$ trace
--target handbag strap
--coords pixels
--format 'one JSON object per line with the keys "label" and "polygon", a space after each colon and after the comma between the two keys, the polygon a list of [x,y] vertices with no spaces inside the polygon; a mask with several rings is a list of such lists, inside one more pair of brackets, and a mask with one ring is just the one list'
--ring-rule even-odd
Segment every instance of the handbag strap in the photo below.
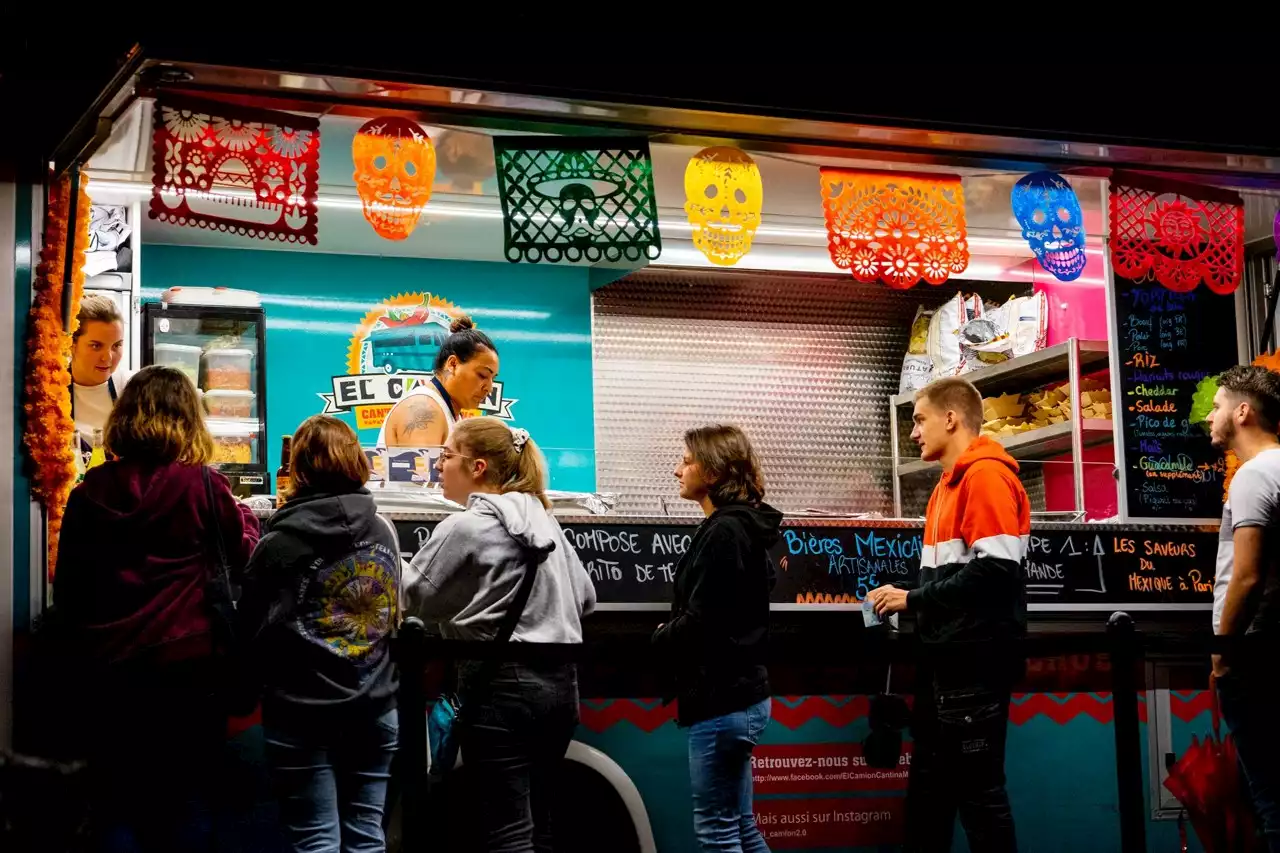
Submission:
{"label": "handbag strap", "polygon": [[202,466],[202,473],[205,489],[209,524],[212,535],[216,577],[221,578],[229,576],[230,569],[227,557],[215,500],[215,495],[209,466]]}
{"label": "handbag strap", "polygon": [[522,555],[523,575],[515,597],[505,615],[493,642],[501,645],[510,641],[527,605],[536,576],[538,567],[545,558],[545,554],[531,549],[524,549]]}
{"label": "handbag strap", "polygon": [[[546,558],[546,554],[532,549],[523,549],[522,554],[522,562],[524,573],[514,599],[505,614],[493,642],[501,646],[510,642],[520,619],[527,605],[536,576],[538,567]],[[472,683],[473,694],[470,699],[473,703],[489,686],[502,662],[499,658],[495,657],[483,661]]]}

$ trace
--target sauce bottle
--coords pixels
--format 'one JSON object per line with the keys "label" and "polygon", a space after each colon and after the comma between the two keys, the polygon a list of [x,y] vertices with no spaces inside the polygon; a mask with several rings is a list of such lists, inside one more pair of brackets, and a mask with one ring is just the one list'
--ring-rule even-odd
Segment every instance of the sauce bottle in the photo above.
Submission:
{"label": "sauce bottle", "polygon": [[92,449],[90,458],[86,467],[86,471],[105,463],[105,453],[103,443],[103,429],[94,429],[92,439]]}
{"label": "sauce bottle", "polygon": [[276,507],[278,508],[286,502],[291,488],[291,435],[282,437],[281,464],[276,473]]}
{"label": "sauce bottle", "polygon": [[76,473],[75,482],[77,484],[83,480],[86,470],[86,462],[83,450],[83,443],[82,434],[79,430],[75,430],[72,441],[73,456]]}

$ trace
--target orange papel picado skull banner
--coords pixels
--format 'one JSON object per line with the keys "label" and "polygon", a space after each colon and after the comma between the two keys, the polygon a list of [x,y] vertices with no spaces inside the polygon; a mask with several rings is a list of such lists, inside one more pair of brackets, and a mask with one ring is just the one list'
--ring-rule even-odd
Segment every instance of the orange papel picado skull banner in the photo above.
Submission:
{"label": "orange papel picado skull banner", "polygon": [[380,236],[389,240],[404,240],[413,232],[431,195],[436,171],[436,154],[428,134],[416,123],[400,117],[379,117],[365,123],[356,134],[352,142],[353,175],[361,201],[365,218]]}
{"label": "orange papel picado skull banner", "polygon": [[824,168],[820,170],[823,202],[831,260],[840,268],[849,270],[857,281],[869,283],[881,281],[897,289],[911,288],[922,279],[937,286],[968,267],[969,258],[961,181],[957,175]]}

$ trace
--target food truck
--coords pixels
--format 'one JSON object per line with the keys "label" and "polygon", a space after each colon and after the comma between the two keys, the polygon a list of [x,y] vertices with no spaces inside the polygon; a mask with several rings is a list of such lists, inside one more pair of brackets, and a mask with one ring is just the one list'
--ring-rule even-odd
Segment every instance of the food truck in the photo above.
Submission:
{"label": "food truck", "polygon": [[[1280,162],[1263,156],[944,132],[516,94],[460,84],[388,82],[318,73],[284,73],[140,59],[99,106],[109,132],[67,168],[91,202],[90,240],[116,243],[85,278],[85,290],[116,293],[129,319],[131,364],[185,364],[202,391],[224,463],[243,497],[269,516],[281,442],[307,416],[328,411],[349,420],[382,468],[372,485],[410,557],[451,507],[424,477],[398,484],[373,445],[391,406],[426,373],[454,315],[468,313],[500,348],[500,379],[478,411],[528,429],[547,453],[556,512],[594,581],[601,606],[587,624],[587,646],[647,637],[668,607],[675,568],[698,522],[697,507],[680,503],[671,473],[688,427],[730,421],[746,429],[764,462],[768,500],[786,513],[772,610],[792,659],[773,664],[774,718],[753,760],[757,820],[773,850],[882,850],[902,841],[909,743],[897,770],[869,768],[862,754],[871,686],[831,661],[885,671],[863,658],[861,602],[872,587],[913,577],[919,566],[924,506],[939,469],[918,459],[909,438],[913,392],[933,378],[964,375],[984,394],[984,428],[1016,457],[1034,508],[1026,581],[1033,633],[1098,631],[1116,609],[1147,625],[1208,634],[1217,527],[1230,466],[1200,428],[1214,375],[1269,351]],[[693,850],[686,743],[649,670],[596,662],[582,667],[582,724],[570,749],[557,832],[570,850]],[[1112,697],[1087,677],[1101,662],[1084,655],[1037,660],[1011,708],[1008,777],[1019,833],[1035,851],[1079,850],[1116,835]],[[1175,849],[1181,807],[1162,785],[1169,762],[1209,728],[1209,697],[1173,676],[1187,661],[1151,662],[1141,710],[1149,849]],[[46,546],[35,538],[22,590],[35,616],[47,590]],[[260,734],[251,717],[231,733],[249,754]]]}

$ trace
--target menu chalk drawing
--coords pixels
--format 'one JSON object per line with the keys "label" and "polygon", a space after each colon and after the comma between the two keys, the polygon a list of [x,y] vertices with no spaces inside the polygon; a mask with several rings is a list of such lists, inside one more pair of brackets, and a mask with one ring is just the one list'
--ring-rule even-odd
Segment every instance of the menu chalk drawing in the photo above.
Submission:
{"label": "menu chalk drawing", "polygon": [[[1023,571],[1028,603],[1050,609],[1062,605],[1110,610],[1124,605],[1210,604],[1217,531],[1207,528],[1181,527],[1158,531],[1110,528],[1033,530]],[[918,579],[922,540],[920,525],[871,524],[809,525],[787,524],[770,555],[777,578],[770,599],[777,604],[855,604],[874,588],[889,584],[911,585]],[[693,523],[650,524],[563,520],[567,538],[593,581],[600,604],[649,605],[670,603],[678,561],[689,551],[696,528]],[[428,539],[436,522],[397,521],[396,525],[404,558],[409,559]]]}
{"label": "menu chalk drawing", "polygon": [[1197,384],[1206,377],[1220,373],[1238,362],[1234,296],[1217,294],[1204,287],[1181,294],[1154,282],[1136,282],[1116,276],[1114,298],[1118,338],[1120,398],[1115,407],[1121,418],[1127,515],[1131,518],[1184,522],[1188,520],[1216,520],[1221,514],[1223,478],[1226,469],[1222,453],[1211,446],[1205,427],[1189,418]]}

